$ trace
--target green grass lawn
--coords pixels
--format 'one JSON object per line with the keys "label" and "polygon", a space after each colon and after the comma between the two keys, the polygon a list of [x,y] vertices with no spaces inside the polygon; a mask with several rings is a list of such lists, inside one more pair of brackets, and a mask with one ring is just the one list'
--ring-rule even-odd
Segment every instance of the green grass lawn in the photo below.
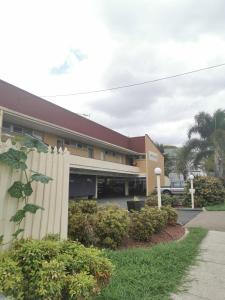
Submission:
{"label": "green grass lawn", "polygon": [[225,211],[225,203],[221,203],[221,204],[214,205],[205,207],[207,209],[205,210],[212,211]]}
{"label": "green grass lawn", "polygon": [[103,300],[160,300],[169,299],[170,293],[177,291],[182,282],[189,266],[195,262],[196,255],[198,254],[199,244],[205,236],[207,232],[206,230],[198,228],[193,228],[185,239],[179,242],[173,242],[166,244],[162,244],[149,248],[140,248],[118,251],[107,251],[107,255],[115,265],[115,272],[111,282],[106,289],[103,290],[100,296],[94,299]]}

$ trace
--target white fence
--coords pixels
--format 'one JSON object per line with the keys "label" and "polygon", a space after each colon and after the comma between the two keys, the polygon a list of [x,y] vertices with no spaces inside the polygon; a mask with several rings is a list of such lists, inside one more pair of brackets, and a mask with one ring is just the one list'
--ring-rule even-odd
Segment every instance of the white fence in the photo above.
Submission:
{"label": "white fence", "polygon": [[[60,150],[59,151],[55,148],[52,150],[50,146],[47,154],[34,151],[29,154],[27,162],[28,168],[28,176],[32,170],[50,176],[53,180],[45,185],[41,183],[32,183],[33,192],[29,199],[29,203],[34,203],[44,208],[44,210],[38,210],[35,215],[28,213],[27,214],[21,226],[25,231],[19,236],[27,237],[31,237],[35,239],[39,239],[50,233],[59,234],[62,239],[67,238],[68,214],[69,171],[69,152]],[[22,208],[23,203],[18,203],[18,200],[10,197],[7,191],[14,181],[23,179],[20,171],[11,170],[7,165],[0,164],[0,235],[4,234],[4,242],[9,241],[13,232],[15,232],[15,226],[13,222],[9,222],[12,215],[14,215],[17,209]],[[11,141],[9,140],[5,143],[0,142],[0,154],[6,151],[11,147],[17,148],[19,146],[12,146]]]}

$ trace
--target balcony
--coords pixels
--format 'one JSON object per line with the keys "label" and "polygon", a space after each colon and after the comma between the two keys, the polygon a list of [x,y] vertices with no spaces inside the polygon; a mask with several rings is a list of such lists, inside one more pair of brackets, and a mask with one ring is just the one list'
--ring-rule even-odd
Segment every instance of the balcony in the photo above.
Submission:
{"label": "balcony", "polygon": [[133,175],[137,176],[141,173],[138,167],[117,163],[100,160],[88,158],[83,157],[74,155],[70,155],[70,167],[73,168],[90,170],[102,172],[106,172],[115,173],[123,175]]}

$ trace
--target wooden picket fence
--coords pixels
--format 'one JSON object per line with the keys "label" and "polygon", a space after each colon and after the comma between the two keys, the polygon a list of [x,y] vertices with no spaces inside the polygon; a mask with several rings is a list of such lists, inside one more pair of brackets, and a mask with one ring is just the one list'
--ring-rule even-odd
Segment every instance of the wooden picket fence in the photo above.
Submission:
{"label": "wooden picket fence", "polygon": [[[44,208],[44,210],[38,210],[35,215],[28,213],[25,218],[21,227],[25,230],[19,237],[40,239],[49,234],[59,234],[62,239],[67,239],[68,213],[69,173],[69,152],[65,150],[49,147],[48,153],[39,153],[35,151],[29,153],[27,162],[28,168],[28,176],[31,172],[31,170],[44,174],[54,179],[47,184],[32,182],[33,193],[29,198],[29,203],[34,203]],[[17,209],[22,208],[23,203],[18,203],[18,200],[10,197],[7,191],[14,181],[23,179],[20,171],[11,170],[7,165],[0,164],[0,236],[4,234],[4,242],[10,241],[12,233],[16,232],[14,223],[9,221],[12,215],[14,215]],[[8,140],[4,143],[0,141],[0,154],[12,147],[18,149],[19,145],[12,145],[11,140]]]}

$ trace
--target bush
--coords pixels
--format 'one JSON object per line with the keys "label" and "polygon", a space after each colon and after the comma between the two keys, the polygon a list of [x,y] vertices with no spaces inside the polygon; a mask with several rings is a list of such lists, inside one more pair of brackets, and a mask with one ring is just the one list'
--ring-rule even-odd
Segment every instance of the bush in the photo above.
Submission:
{"label": "bush", "polygon": [[97,241],[97,239],[94,230],[94,213],[96,213],[97,209],[97,205],[96,201],[90,200],[82,200],[78,202],[72,201],[71,200],[69,205],[68,224],[68,236],[73,240],[78,241],[85,245],[86,246],[95,245]]}
{"label": "bush", "polygon": [[103,247],[115,249],[120,245],[123,240],[128,234],[129,223],[130,219],[127,211],[120,208],[116,206],[109,206],[99,209],[96,215],[95,220],[95,233],[98,239],[98,245]]}
{"label": "bush", "polygon": [[168,215],[167,217],[167,212],[159,209],[157,208],[147,208],[147,209],[146,213],[149,219],[151,219],[151,221],[153,225],[154,232],[157,233],[161,231],[166,227],[167,223]]}
{"label": "bush", "polygon": [[46,240],[39,241],[33,240],[22,240],[15,243],[14,247],[8,252],[6,257],[0,257],[0,292],[6,296],[18,299],[57,299],[89,299],[96,294],[108,283],[112,273],[112,265],[110,261],[104,257],[102,251],[94,248],[86,248],[82,245],[75,242],[66,241],[62,242],[58,241]]}
{"label": "bush", "polygon": [[77,201],[71,200],[69,205],[69,209],[72,214],[79,212],[86,214],[93,214],[97,212],[97,201],[91,200],[81,200]]}
{"label": "bush", "polygon": [[[169,205],[173,207],[176,207],[184,204],[184,199],[186,198],[182,195],[175,195],[171,196],[171,195],[162,194],[161,197],[162,201],[162,205],[166,206]],[[146,203],[148,206],[153,207],[158,206],[158,200],[157,195],[152,195],[147,198]]]}
{"label": "bush", "polygon": [[93,215],[88,214],[84,214],[80,212],[78,212],[74,214],[69,213],[68,226],[68,234],[69,238],[75,241],[79,241],[80,242],[86,246],[95,245],[97,242],[97,238],[94,229],[95,219]]}
{"label": "bush", "polygon": [[140,241],[149,241],[151,237],[154,232],[154,225],[150,216],[149,217],[149,212],[150,208],[146,208],[148,207],[141,209],[141,211],[139,212],[132,212],[130,215],[131,220],[129,232],[130,236],[135,240]]}
{"label": "bush", "polygon": [[[213,205],[217,204],[222,203],[225,201],[225,190],[221,181],[221,180],[214,177],[208,177],[198,176],[200,177],[195,177],[194,181],[195,195],[195,205],[200,207],[209,205]],[[189,182],[186,189],[186,202],[190,205],[191,201],[191,197],[189,192],[190,186],[190,182]]]}
{"label": "bush", "polygon": [[23,283],[22,285],[23,280],[23,276],[20,268],[18,265],[18,263],[8,256],[2,256],[0,259],[0,294],[3,294],[7,296],[10,296],[15,299],[23,299]]}
{"label": "bush", "polygon": [[163,206],[161,209],[161,210],[166,212],[167,214],[167,224],[170,225],[175,226],[177,223],[178,215],[175,209],[170,206]]}

